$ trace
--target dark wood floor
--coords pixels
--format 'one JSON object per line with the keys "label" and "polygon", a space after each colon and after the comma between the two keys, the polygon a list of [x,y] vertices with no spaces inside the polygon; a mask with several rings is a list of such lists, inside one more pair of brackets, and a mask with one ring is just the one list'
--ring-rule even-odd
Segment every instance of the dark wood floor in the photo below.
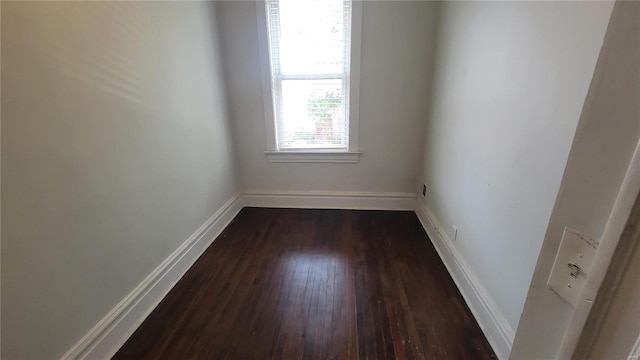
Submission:
{"label": "dark wood floor", "polygon": [[245,208],[164,299],[114,357],[118,359],[182,358],[229,359],[404,359],[487,359],[495,356],[415,215],[411,212]]}

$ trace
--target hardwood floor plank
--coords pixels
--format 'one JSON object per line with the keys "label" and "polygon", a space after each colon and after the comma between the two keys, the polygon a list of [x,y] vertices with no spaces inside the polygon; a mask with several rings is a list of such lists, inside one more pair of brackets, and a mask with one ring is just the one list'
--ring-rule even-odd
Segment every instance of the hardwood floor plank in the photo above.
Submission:
{"label": "hardwood floor plank", "polygon": [[270,209],[245,208],[183,277],[117,353],[113,359],[167,359],[172,358],[237,359],[489,359],[495,356],[413,212],[333,210]]}

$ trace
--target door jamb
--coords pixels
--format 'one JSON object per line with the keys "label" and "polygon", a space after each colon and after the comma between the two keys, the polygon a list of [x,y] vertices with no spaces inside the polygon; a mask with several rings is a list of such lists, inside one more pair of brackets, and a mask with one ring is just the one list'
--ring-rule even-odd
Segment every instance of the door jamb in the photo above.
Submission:
{"label": "door jamb", "polygon": [[[582,334],[588,330],[585,325],[593,307],[595,301],[606,301],[597,299],[597,293],[601,288],[606,275],[610,271],[615,271],[618,266],[625,266],[626,264],[611,263],[635,205],[640,206],[640,141],[638,142],[607,222],[596,254],[592,266],[591,271],[581,295],[581,300],[575,310],[568,327],[564,335],[557,359],[570,359],[577,354],[578,344]],[[631,246],[630,242],[622,242],[620,246]],[[580,353],[584,353],[581,349]]]}

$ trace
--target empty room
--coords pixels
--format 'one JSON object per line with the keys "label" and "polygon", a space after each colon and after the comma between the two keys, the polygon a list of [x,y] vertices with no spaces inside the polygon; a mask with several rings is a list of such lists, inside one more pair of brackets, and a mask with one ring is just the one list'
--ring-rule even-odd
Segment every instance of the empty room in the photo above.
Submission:
{"label": "empty room", "polygon": [[640,88],[640,1],[443,1],[355,0],[161,1],[0,1],[0,205],[0,358],[6,359],[585,359],[640,360]]}

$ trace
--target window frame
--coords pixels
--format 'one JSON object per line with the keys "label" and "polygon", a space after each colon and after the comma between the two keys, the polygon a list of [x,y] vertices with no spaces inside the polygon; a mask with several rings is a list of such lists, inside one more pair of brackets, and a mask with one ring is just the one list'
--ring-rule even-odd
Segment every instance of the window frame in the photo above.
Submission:
{"label": "window frame", "polygon": [[345,76],[348,82],[348,127],[347,131],[348,141],[347,149],[314,148],[278,149],[277,144],[276,120],[274,114],[272,79],[267,17],[267,0],[256,1],[256,7],[259,53],[262,82],[265,127],[267,148],[265,152],[268,160],[272,162],[309,162],[332,163],[357,163],[361,154],[358,149],[360,82],[361,38],[362,14],[362,1],[351,0],[351,34],[350,65]]}

